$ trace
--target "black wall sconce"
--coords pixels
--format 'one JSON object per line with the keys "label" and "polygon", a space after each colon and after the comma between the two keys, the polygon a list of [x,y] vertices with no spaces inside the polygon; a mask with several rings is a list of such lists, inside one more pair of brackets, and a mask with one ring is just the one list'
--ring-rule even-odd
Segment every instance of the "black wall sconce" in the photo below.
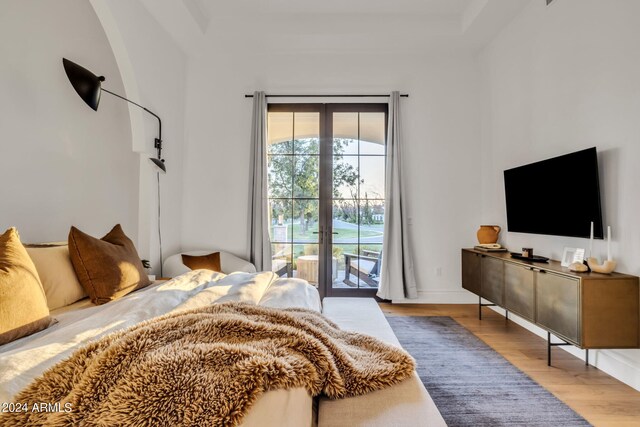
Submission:
{"label": "black wall sconce", "polygon": [[97,111],[102,91],[106,92],[116,97],[135,105],[155,117],[158,121],[158,136],[155,140],[154,147],[157,151],[157,158],[149,158],[156,168],[158,172],[166,173],[166,167],[161,155],[162,149],[162,141],[161,137],[162,127],[162,123],[160,117],[145,107],[122,96],[103,88],[100,84],[106,79],[102,76],[97,76],[90,71],[79,65],[63,57],[63,65],[67,76],[73,87],[86,104],[96,111]]}

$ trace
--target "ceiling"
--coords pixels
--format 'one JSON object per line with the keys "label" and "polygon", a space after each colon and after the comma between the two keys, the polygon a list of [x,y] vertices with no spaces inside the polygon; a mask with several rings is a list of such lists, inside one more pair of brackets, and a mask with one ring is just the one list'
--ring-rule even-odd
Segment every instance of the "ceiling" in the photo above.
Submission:
{"label": "ceiling", "polygon": [[139,0],[176,41],[187,54],[204,55],[214,52],[232,51],[282,53],[414,52],[435,49],[478,49],[485,45],[503,28],[507,25],[530,0],[242,0]]}
{"label": "ceiling", "polygon": [[364,14],[398,14],[396,13],[431,15],[460,15],[474,0],[337,0],[255,0],[233,1],[197,0],[185,0],[183,1],[196,3],[209,17],[218,16],[235,16],[258,15],[266,16],[285,15],[322,15],[349,14],[353,15]]}

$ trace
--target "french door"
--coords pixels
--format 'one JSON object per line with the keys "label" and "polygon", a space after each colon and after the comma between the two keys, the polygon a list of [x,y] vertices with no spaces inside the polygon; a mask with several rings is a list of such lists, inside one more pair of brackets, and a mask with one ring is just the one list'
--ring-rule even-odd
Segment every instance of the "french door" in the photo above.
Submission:
{"label": "french door", "polygon": [[387,104],[268,104],[268,189],[273,268],[278,274],[305,279],[318,286],[321,296],[374,296],[379,283],[383,233],[385,182],[385,146],[387,115]]}

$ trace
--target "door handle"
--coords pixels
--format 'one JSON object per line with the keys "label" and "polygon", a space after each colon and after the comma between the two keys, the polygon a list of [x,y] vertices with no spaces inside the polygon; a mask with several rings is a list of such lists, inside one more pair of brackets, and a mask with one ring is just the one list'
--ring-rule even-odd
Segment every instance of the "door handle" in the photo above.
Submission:
{"label": "door handle", "polygon": [[312,234],[318,234],[319,236],[319,244],[323,244],[324,240],[324,234],[325,234],[323,230],[321,228],[320,230],[316,232],[312,232]]}
{"label": "door handle", "polygon": [[[322,230],[314,232],[311,233],[319,235],[319,244],[323,244],[325,232]],[[333,235],[340,234],[337,232],[332,232]]]}

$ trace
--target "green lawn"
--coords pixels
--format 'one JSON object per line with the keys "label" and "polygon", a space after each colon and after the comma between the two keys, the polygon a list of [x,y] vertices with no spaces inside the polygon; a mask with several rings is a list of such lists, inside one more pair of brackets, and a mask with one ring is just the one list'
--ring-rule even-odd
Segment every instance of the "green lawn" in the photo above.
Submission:
{"label": "green lawn", "polygon": [[[318,235],[312,233],[318,231],[318,224],[316,223],[307,230],[307,232],[302,233],[302,226],[299,224],[288,224],[288,231],[290,237],[293,229],[294,239],[299,238],[312,239]],[[338,234],[334,236],[334,239],[340,238],[341,239],[352,239],[357,240],[358,236],[358,230],[354,229],[334,228],[333,232]],[[366,227],[375,227],[377,230],[372,230],[360,229],[360,237],[369,237],[382,236],[383,232],[383,225],[375,225]]]}

